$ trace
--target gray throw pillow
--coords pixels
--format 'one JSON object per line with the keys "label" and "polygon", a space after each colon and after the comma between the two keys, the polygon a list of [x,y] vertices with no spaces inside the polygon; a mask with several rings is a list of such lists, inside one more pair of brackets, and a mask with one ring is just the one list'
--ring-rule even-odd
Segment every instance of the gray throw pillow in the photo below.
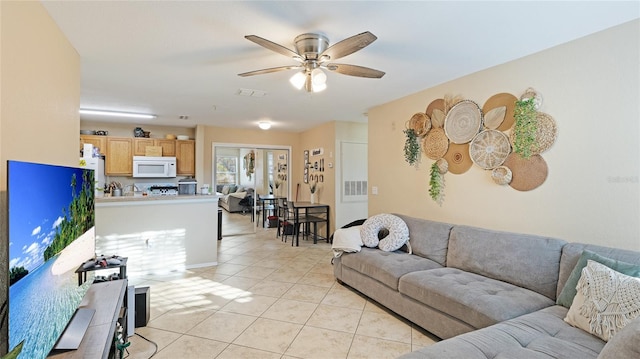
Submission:
{"label": "gray throw pillow", "polygon": [[610,359],[633,358],[640,358],[640,338],[640,316],[627,325],[609,340],[600,353],[597,359]]}
{"label": "gray throw pillow", "polygon": [[640,277],[640,266],[604,257],[594,252],[588,250],[584,250],[576,265],[567,280],[561,292],[556,301],[556,304],[561,305],[569,309],[577,292],[576,287],[582,273],[582,269],[586,266],[588,260],[592,260],[602,264],[618,272],[635,277]]}

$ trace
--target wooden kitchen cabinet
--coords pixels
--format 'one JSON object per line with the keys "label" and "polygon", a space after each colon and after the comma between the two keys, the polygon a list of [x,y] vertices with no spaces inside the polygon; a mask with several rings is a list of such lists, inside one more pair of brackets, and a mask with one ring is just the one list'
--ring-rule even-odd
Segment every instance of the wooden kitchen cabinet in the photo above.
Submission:
{"label": "wooden kitchen cabinet", "polygon": [[158,146],[162,147],[162,156],[176,156],[176,140],[161,139],[143,138],[133,138],[133,156],[146,156],[146,146]]}
{"label": "wooden kitchen cabinet", "polygon": [[133,155],[136,156],[145,156],[147,146],[154,146],[154,139],[148,138],[134,138],[133,141]]}
{"label": "wooden kitchen cabinet", "polygon": [[84,144],[91,144],[95,147],[99,148],[101,154],[105,154],[106,150],[106,138],[108,138],[104,136],[90,135],[80,135],[80,147],[81,151],[84,147]]}
{"label": "wooden kitchen cabinet", "polygon": [[154,146],[158,146],[162,147],[162,155],[165,156],[172,156],[170,157],[176,156],[176,140],[160,139],[155,139],[154,142]]}
{"label": "wooden kitchen cabinet", "polygon": [[195,176],[195,140],[175,140],[176,148],[176,157],[177,167],[176,171],[177,175],[188,176]]}
{"label": "wooden kitchen cabinet", "polygon": [[132,163],[133,157],[133,138],[106,137],[106,145],[107,149],[105,161],[105,171],[106,175],[125,176],[132,176],[133,170],[132,172],[133,167]]}

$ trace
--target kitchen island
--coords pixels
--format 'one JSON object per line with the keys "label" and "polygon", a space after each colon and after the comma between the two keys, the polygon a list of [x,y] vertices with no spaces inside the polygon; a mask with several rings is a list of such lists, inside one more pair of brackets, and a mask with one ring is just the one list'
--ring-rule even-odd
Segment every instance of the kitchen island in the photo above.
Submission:
{"label": "kitchen island", "polygon": [[146,274],[155,273],[163,273],[213,265],[217,265],[218,195],[180,195],[178,196],[146,196],[96,197],[95,205],[96,211],[96,255],[116,255],[128,257],[128,266],[127,271],[130,278],[135,279]]}

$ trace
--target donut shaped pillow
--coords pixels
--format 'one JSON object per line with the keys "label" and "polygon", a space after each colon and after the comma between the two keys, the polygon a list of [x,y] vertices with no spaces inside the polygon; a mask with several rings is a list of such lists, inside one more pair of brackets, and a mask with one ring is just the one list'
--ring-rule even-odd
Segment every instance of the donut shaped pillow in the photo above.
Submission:
{"label": "donut shaped pillow", "polygon": [[[363,224],[360,230],[362,240],[365,246],[372,248],[378,247],[384,251],[394,251],[400,249],[403,245],[409,241],[409,230],[405,222],[400,217],[390,214],[378,214],[367,219]],[[386,229],[390,233],[382,239],[379,240],[378,233]]]}

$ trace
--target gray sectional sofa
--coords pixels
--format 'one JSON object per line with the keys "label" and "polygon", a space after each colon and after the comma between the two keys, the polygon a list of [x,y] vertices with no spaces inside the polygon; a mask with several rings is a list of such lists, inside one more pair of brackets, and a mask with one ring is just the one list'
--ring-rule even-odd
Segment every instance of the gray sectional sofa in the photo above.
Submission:
{"label": "gray sectional sofa", "polygon": [[[576,243],[568,243],[560,239],[496,231],[419,219],[398,214],[408,225],[412,255],[402,250],[390,252],[364,247],[358,253],[345,253],[334,260],[334,274],[337,280],[353,288],[444,340],[438,343],[408,354],[404,358],[597,358],[606,343],[597,337],[563,322],[568,309],[555,303],[584,248],[610,258],[640,265],[640,252]],[[640,318],[636,320],[613,338],[620,347],[616,348],[617,357],[640,357]]]}

